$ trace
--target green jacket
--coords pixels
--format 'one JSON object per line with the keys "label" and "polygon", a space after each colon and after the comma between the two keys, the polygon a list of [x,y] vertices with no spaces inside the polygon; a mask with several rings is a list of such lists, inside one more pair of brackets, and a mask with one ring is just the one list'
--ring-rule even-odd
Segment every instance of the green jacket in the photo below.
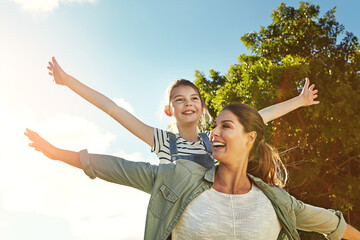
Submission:
{"label": "green jacket", "polygon": [[[164,240],[169,239],[172,231],[188,204],[200,194],[207,189],[211,188],[214,182],[215,168],[208,170],[193,162],[185,160],[178,160],[176,164],[171,163],[167,164],[153,165],[149,163],[128,161],[121,158],[106,155],[92,154],[88,154],[86,150],[81,150],[79,154],[83,170],[92,179],[98,177],[107,181],[136,188],[147,193],[151,194],[148,207],[145,228],[144,239],[155,240],[159,239]],[[249,176],[253,183],[264,192],[271,202],[282,226],[278,239],[283,239],[296,240],[300,239],[299,235],[296,229],[319,232],[327,235],[327,239],[341,239],[344,233],[346,227],[346,223],[341,213],[336,211],[320,208],[305,204],[293,197],[284,190],[273,186],[269,186],[260,179],[250,175]]]}

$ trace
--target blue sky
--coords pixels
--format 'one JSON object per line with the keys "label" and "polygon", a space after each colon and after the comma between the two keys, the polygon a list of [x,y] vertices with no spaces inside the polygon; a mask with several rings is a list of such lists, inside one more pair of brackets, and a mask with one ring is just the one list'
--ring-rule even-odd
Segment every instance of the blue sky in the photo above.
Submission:
{"label": "blue sky", "polygon": [[[0,0],[0,124],[2,132],[0,139],[1,146],[0,165],[3,173],[0,177],[0,239],[67,239],[71,240],[88,239],[142,239],[145,214],[148,196],[138,191],[97,180],[91,181],[81,171],[47,159],[27,146],[28,140],[22,135],[26,127],[37,131],[56,146],[76,150],[87,148],[92,152],[122,156],[132,160],[156,162],[156,157],[151,154],[148,146],[127,132],[113,120],[66,88],[55,85],[47,74],[46,66],[52,55],[56,56],[60,64],[67,72],[93,88],[103,93],[131,111],[146,123],[156,127],[166,128],[170,121],[160,114],[166,87],[177,78],[194,79],[194,70],[200,70],[207,74],[210,67],[224,74],[231,64],[236,63],[239,55],[248,52],[239,40],[242,35],[251,31],[258,31],[261,25],[266,26],[271,22],[270,13],[282,2],[275,0],[244,1],[240,0],[219,1],[211,0],[157,1],[135,0],[130,1],[92,0]],[[336,19],[357,36],[360,32],[358,13],[360,1],[321,0],[312,2],[319,5],[322,13],[337,5]],[[298,7],[297,1],[283,1],[289,5]]]}

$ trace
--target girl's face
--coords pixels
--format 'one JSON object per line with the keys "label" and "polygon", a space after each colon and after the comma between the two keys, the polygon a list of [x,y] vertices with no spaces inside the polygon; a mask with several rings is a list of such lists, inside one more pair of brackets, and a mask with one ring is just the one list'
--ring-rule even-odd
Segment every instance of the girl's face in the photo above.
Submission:
{"label": "girl's face", "polygon": [[229,164],[243,164],[243,162],[238,161],[245,158],[247,159],[250,153],[251,148],[256,137],[256,132],[252,132],[246,133],[242,124],[238,121],[237,116],[228,110],[221,111],[216,119],[214,127],[211,133],[210,138],[212,144],[213,152],[213,157],[222,163]]}
{"label": "girl's face", "polygon": [[201,101],[200,97],[196,91],[196,90],[189,86],[177,86],[172,90],[170,98],[170,110],[171,114],[176,118],[177,124],[189,124],[187,123],[197,124],[204,110]]}

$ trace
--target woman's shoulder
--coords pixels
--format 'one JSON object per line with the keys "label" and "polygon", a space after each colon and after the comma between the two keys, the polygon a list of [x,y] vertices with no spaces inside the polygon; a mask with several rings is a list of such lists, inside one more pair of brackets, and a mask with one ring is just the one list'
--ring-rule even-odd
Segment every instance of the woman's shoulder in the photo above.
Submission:
{"label": "woman's shoulder", "polygon": [[265,183],[262,179],[248,174],[248,175],[254,184],[259,188],[270,198],[286,203],[293,200],[291,200],[291,195],[283,188]]}

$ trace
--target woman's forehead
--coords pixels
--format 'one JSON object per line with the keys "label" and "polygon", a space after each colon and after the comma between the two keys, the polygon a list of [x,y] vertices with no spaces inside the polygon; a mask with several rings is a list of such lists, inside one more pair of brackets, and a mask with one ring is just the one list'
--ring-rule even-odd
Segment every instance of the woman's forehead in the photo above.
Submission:
{"label": "woman's forehead", "polygon": [[239,122],[236,115],[230,111],[228,110],[222,110],[218,115],[215,121],[218,122],[230,121],[234,123],[239,123]]}

